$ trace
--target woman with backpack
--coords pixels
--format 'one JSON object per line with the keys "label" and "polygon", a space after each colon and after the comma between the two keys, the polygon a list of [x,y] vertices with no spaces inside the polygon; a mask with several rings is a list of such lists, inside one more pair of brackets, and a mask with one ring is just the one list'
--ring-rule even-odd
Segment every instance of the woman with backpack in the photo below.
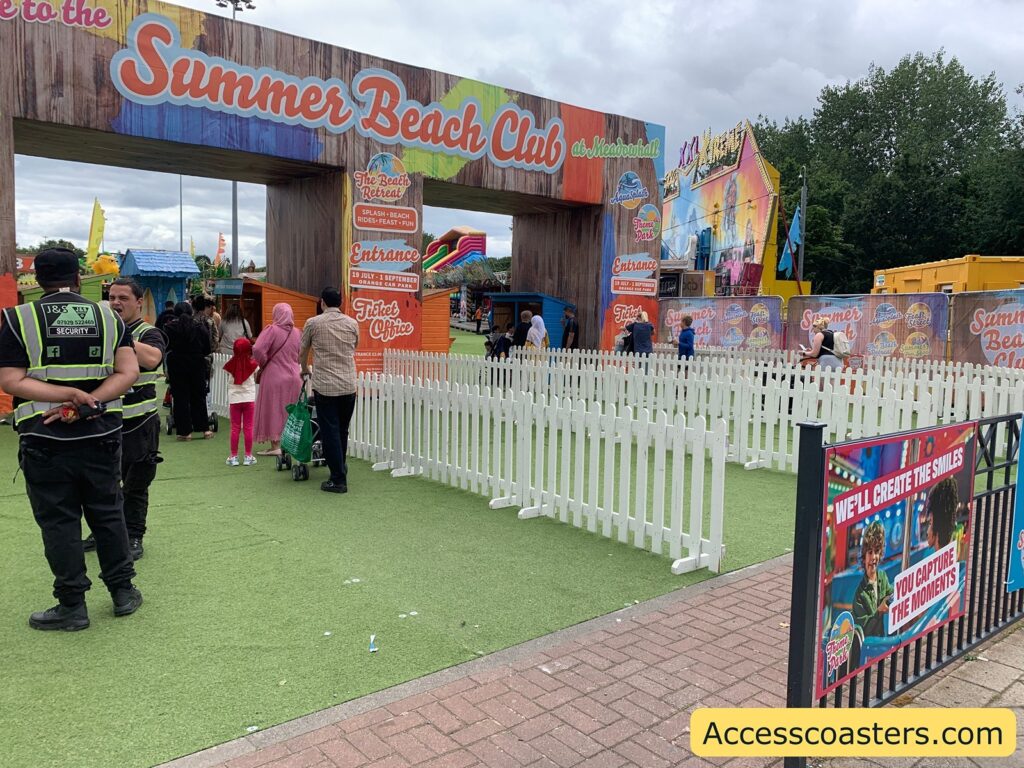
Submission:
{"label": "woman with backpack", "polygon": [[813,359],[817,359],[819,369],[826,370],[837,370],[842,369],[843,365],[842,361],[836,352],[835,332],[828,330],[830,319],[826,317],[820,317],[812,323],[813,336],[810,350],[805,350],[803,362]]}

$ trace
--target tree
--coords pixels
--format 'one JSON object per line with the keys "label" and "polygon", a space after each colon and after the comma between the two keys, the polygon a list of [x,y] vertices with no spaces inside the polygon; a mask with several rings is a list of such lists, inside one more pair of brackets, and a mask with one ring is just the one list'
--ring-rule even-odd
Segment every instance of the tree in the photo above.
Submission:
{"label": "tree", "polygon": [[49,239],[40,242],[33,250],[38,253],[51,248],[64,248],[73,252],[81,259],[85,257],[86,251],[80,248],[70,241],[63,239]]}
{"label": "tree", "polygon": [[1019,112],[1011,119],[1003,89],[993,73],[981,78],[969,74],[955,57],[948,59],[941,50],[930,56],[919,53],[905,57],[889,72],[873,64],[863,79],[822,89],[812,118],[786,119],[781,126],[761,116],[754,126],[762,153],[782,172],[782,198],[791,217],[799,200],[800,170],[806,167],[809,195],[806,217],[805,276],[814,282],[816,291],[865,292],[871,287],[873,270],[976,253],[1024,253],[1024,219],[1022,213],[1024,178],[1024,122]]}
{"label": "tree", "polygon": [[426,254],[428,246],[437,239],[435,235],[427,232],[423,232],[422,237],[421,253]]}

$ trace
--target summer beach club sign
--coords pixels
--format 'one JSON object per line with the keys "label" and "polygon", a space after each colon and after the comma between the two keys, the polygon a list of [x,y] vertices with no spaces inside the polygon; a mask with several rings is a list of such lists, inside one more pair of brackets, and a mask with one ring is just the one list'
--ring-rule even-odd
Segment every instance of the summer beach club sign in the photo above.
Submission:
{"label": "summer beach club sign", "polygon": [[888,357],[943,359],[945,354],[948,319],[948,296],[940,293],[839,296],[793,296],[788,303],[788,324],[787,345],[790,350],[799,350],[801,345],[809,347],[814,336],[813,325],[818,319],[824,317],[829,319],[829,330],[844,332],[850,342],[852,354]]}
{"label": "summer beach club sign", "polygon": [[875,440],[871,439],[833,446],[827,449],[821,561],[819,575],[819,610],[816,691],[819,698],[866,668],[927,633],[964,615],[974,522],[972,508],[976,424],[972,421]]}
{"label": "summer beach club sign", "polygon": [[1008,290],[1004,291],[970,292],[955,295],[951,303],[951,334],[953,359],[958,362],[1019,368],[1024,368],[1024,290]]}
{"label": "summer beach club sign", "polygon": [[734,349],[779,349],[782,345],[782,298],[775,296],[753,297],[703,297],[660,299],[659,342],[677,343],[684,316],[691,316],[697,348],[720,347]]}
{"label": "summer beach club sign", "polygon": [[[600,261],[602,345],[611,349],[617,331],[643,309],[657,319],[657,274],[661,232],[660,191],[656,186],[664,171],[664,127],[641,123],[641,138],[627,119],[631,139],[604,135],[609,124],[604,114],[556,103],[554,116],[543,119],[520,105],[524,96],[476,81],[460,80],[428,104],[409,97],[404,80],[395,73],[375,66],[360,68],[348,82],[335,77],[299,76],[267,66],[255,68],[188,47],[175,20],[149,11],[133,19],[123,34],[124,48],[112,56],[108,70],[117,93],[136,107],[200,109],[232,118],[251,118],[286,129],[309,131],[313,155],[297,159],[323,162],[321,154],[331,135],[346,134],[356,137],[348,149],[333,145],[333,163],[349,168],[354,187],[346,223],[346,248],[342,255],[346,308],[359,320],[362,333],[360,368],[380,367],[383,347],[419,348],[422,255],[419,251],[422,201],[416,173],[449,181],[467,164],[479,160],[500,169],[558,176],[550,195],[604,207],[604,230],[594,267]],[[0,0],[0,18],[19,16],[29,21],[61,22],[58,5]],[[174,120],[161,125],[159,139],[223,143],[223,132],[177,136]],[[502,189],[525,192],[529,179],[509,174]],[[182,10],[177,21],[192,27],[206,16]],[[98,8],[89,20],[97,26],[112,23],[109,14]],[[45,7],[46,18],[28,18],[31,9]],[[249,149],[244,137],[228,149]],[[83,0],[70,0],[64,5],[79,8]],[[202,39],[190,32],[188,41]],[[274,152],[261,146],[252,151]]]}

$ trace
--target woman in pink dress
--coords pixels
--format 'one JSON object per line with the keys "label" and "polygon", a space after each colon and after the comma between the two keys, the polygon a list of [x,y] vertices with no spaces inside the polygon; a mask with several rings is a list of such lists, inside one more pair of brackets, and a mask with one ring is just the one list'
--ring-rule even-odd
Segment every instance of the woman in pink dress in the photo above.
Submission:
{"label": "woman in pink dress", "polygon": [[254,438],[256,442],[270,441],[270,450],[259,451],[259,455],[280,455],[280,439],[287,416],[286,406],[296,401],[302,386],[298,357],[301,336],[294,326],[293,310],[288,303],[277,303],[273,309],[273,324],[261,332],[253,349],[253,354],[262,371],[259,382],[255,407]]}

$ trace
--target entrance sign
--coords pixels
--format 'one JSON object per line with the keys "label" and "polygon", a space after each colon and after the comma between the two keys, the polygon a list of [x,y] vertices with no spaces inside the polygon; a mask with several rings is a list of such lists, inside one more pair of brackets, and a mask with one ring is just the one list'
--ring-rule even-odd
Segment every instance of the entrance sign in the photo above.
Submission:
{"label": "entrance sign", "polygon": [[970,542],[974,532],[973,499],[976,422],[971,422],[837,445],[827,448],[819,592],[820,600],[816,694],[818,699],[862,670],[925,634],[961,616],[965,613]]}
{"label": "entrance sign", "polygon": [[[318,296],[326,285],[340,288],[346,311],[361,323],[360,367],[379,370],[384,348],[421,349],[423,205],[504,212],[515,216],[513,291],[552,293],[578,307],[582,344],[612,346],[619,319],[643,307],[656,323],[665,132],[662,126],[546,99],[507,88],[403,64],[155,0],[0,0],[0,49],[14,66],[0,67],[0,304],[13,300],[15,285],[15,153],[259,183],[267,188],[267,279],[291,290]],[[617,257],[630,258],[635,269],[611,273]]]}

